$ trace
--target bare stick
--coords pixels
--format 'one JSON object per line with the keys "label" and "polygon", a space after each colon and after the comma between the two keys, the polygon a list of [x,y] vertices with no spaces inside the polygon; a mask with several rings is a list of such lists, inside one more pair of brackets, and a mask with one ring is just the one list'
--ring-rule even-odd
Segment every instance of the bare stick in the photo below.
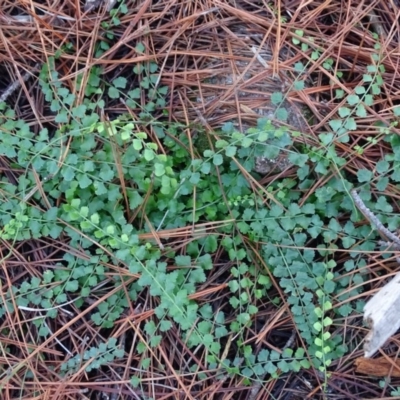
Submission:
{"label": "bare stick", "polygon": [[[22,85],[20,84],[22,84],[20,80],[16,80],[9,85],[0,97],[0,103],[5,102],[10,95]],[[26,72],[22,77],[22,81],[25,82],[32,76],[31,72]],[[34,65],[34,69],[38,69],[39,64]]]}
{"label": "bare stick", "polygon": [[[371,330],[365,338],[364,347],[365,357],[368,358],[372,356],[382,347],[389,337],[393,335],[398,329],[400,325],[399,311],[400,307],[400,274],[398,274],[368,301],[364,308],[364,320]],[[368,209],[354,188],[351,194],[358,208],[368,219],[373,224],[377,227],[378,231],[394,243],[380,241],[379,243],[398,250],[400,249],[400,239],[386,228],[383,225],[370,209]],[[400,264],[400,257],[396,259]]]}
{"label": "bare stick", "polygon": [[400,247],[400,239],[394,234],[385,227],[383,225],[377,217],[373,213],[369,208],[367,208],[363,201],[358,194],[355,189],[350,192],[353,198],[355,203],[359,209],[368,219],[372,223],[376,226],[378,231],[384,235],[389,239],[392,240],[396,247]]}

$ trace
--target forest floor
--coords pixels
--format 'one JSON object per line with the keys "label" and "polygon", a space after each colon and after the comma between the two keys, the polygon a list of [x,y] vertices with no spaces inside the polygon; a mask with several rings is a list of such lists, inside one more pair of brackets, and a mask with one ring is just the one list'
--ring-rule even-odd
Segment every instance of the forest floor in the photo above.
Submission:
{"label": "forest floor", "polygon": [[[384,234],[375,228],[374,217],[395,234],[400,224],[400,145],[398,124],[400,115],[400,3],[396,0],[343,1],[149,0],[4,0],[0,12],[0,388],[3,399],[282,399],[373,399],[400,398],[399,334],[392,336],[372,359],[364,359],[364,342],[369,330],[363,319],[363,306],[400,268]],[[372,211],[372,220],[363,210],[366,206]],[[359,195],[359,201],[350,193],[354,188]]]}

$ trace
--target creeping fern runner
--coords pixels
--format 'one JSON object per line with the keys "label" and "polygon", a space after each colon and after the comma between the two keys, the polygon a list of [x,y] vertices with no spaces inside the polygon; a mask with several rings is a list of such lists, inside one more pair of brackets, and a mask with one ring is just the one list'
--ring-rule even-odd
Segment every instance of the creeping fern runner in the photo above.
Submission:
{"label": "creeping fern runner", "polygon": [[[15,286],[3,286],[0,316],[29,306],[43,312],[35,322],[40,336],[50,335],[47,320],[56,317],[61,308],[73,302],[77,308],[83,308],[92,297],[103,298],[91,315],[92,324],[110,329],[144,290],[154,299],[152,313],[144,327],[144,337],[152,348],[158,346],[164,333],[177,325],[184,343],[191,348],[203,346],[207,354],[208,368],[220,369],[221,374],[241,374],[247,381],[310,367],[310,362],[325,373],[332,361],[346,352],[345,338],[333,333],[334,319],[362,309],[362,302],[349,301],[359,293],[364,277],[357,270],[365,265],[362,253],[375,248],[374,232],[356,224],[357,214],[349,192],[356,182],[340,170],[346,161],[338,153],[336,143],[349,141],[349,134],[356,126],[354,115],[363,119],[381,84],[381,65],[370,69],[352,95],[337,94],[343,101],[338,118],[330,121],[332,132],[320,133],[318,145],[293,146],[296,135],[284,128],[275,128],[270,121],[260,119],[257,126],[242,134],[226,123],[211,149],[191,152],[192,142],[181,125],[155,122],[151,117],[153,112],[165,106],[166,87],[159,87],[158,66],[152,63],[135,67],[135,73],[142,78],[139,88],[129,88],[127,79],[119,77],[105,88],[100,69],[94,66],[84,89],[78,78],[76,91],[85,90],[83,101],[60,81],[53,58],[40,73],[40,85],[57,127],[54,131],[44,128],[35,135],[26,122],[15,119],[15,113],[2,102],[0,120],[1,155],[7,157],[22,172],[16,185],[2,177],[2,192],[7,194],[0,206],[1,238],[14,243],[29,239],[64,237],[71,249],[79,249],[80,253],[65,252],[59,265]],[[283,351],[258,347],[246,341],[246,332],[266,324],[261,312],[267,300],[277,308],[286,300],[305,347],[287,348]],[[280,150],[287,152],[291,163],[297,167],[296,175],[275,181],[263,190],[255,191],[248,177],[259,178],[254,171],[254,159],[258,156],[274,158]],[[226,267],[220,278],[227,299],[216,308],[196,300],[196,293],[216,266],[212,260],[220,253]],[[85,352],[82,359],[77,354],[62,365],[62,372],[74,371],[84,362],[87,369],[97,368],[116,357],[122,357],[123,353],[113,341]],[[129,113],[108,120],[104,115],[104,96],[114,99],[121,98],[128,107],[136,109],[143,90],[148,101],[137,122]],[[397,159],[389,157],[376,166],[386,181],[376,184],[382,192],[391,181],[399,181]],[[373,179],[372,171],[360,170],[357,177],[364,190],[360,195],[368,203]],[[172,245],[173,231],[191,228],[191,236],[183,251]],[[339,266],[351,274],[341,275],[333,253],[339,248],[347,251],[349,258]],[[378,212],[391,213],[391,208],[382,195],[376,204]],[[321,175],[326,182],[309,196],[304,196]],[[273,279],[277,279],[285,297],[281,298],[273,289]],[[385,131],[394,151],[398,152],[398,140]],[[137,341],[136,352],[145,355],[147,348],[142,341]],[[339,216],[351,212],[352,220],[342,224]],[[148,366],[147,358],[143,356],[141,368]],[[336,301],[343,305],[332,310]]]}

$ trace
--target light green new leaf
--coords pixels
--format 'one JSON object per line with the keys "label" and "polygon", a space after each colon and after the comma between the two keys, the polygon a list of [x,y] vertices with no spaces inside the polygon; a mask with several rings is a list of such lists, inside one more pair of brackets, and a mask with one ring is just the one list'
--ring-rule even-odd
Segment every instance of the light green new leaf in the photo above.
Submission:
{"label": "light green new leaf", "polygon": [[155,163],[154,166],[154,172],[157,177],[160,177],[164,175],[165,173],[165,169],[164,165],[159,163]]}

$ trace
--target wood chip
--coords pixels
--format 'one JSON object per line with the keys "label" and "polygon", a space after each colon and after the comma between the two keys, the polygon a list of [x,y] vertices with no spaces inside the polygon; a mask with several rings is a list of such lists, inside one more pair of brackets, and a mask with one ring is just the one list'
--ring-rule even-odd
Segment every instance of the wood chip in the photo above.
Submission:
{"label": "wood chip", "polygon": [[387,376],[396,377],[400,377],[400,360],[389,359],[382,357],[375,359],[361,357],[355,360],[356,372],[359,373],[379,377]]}

